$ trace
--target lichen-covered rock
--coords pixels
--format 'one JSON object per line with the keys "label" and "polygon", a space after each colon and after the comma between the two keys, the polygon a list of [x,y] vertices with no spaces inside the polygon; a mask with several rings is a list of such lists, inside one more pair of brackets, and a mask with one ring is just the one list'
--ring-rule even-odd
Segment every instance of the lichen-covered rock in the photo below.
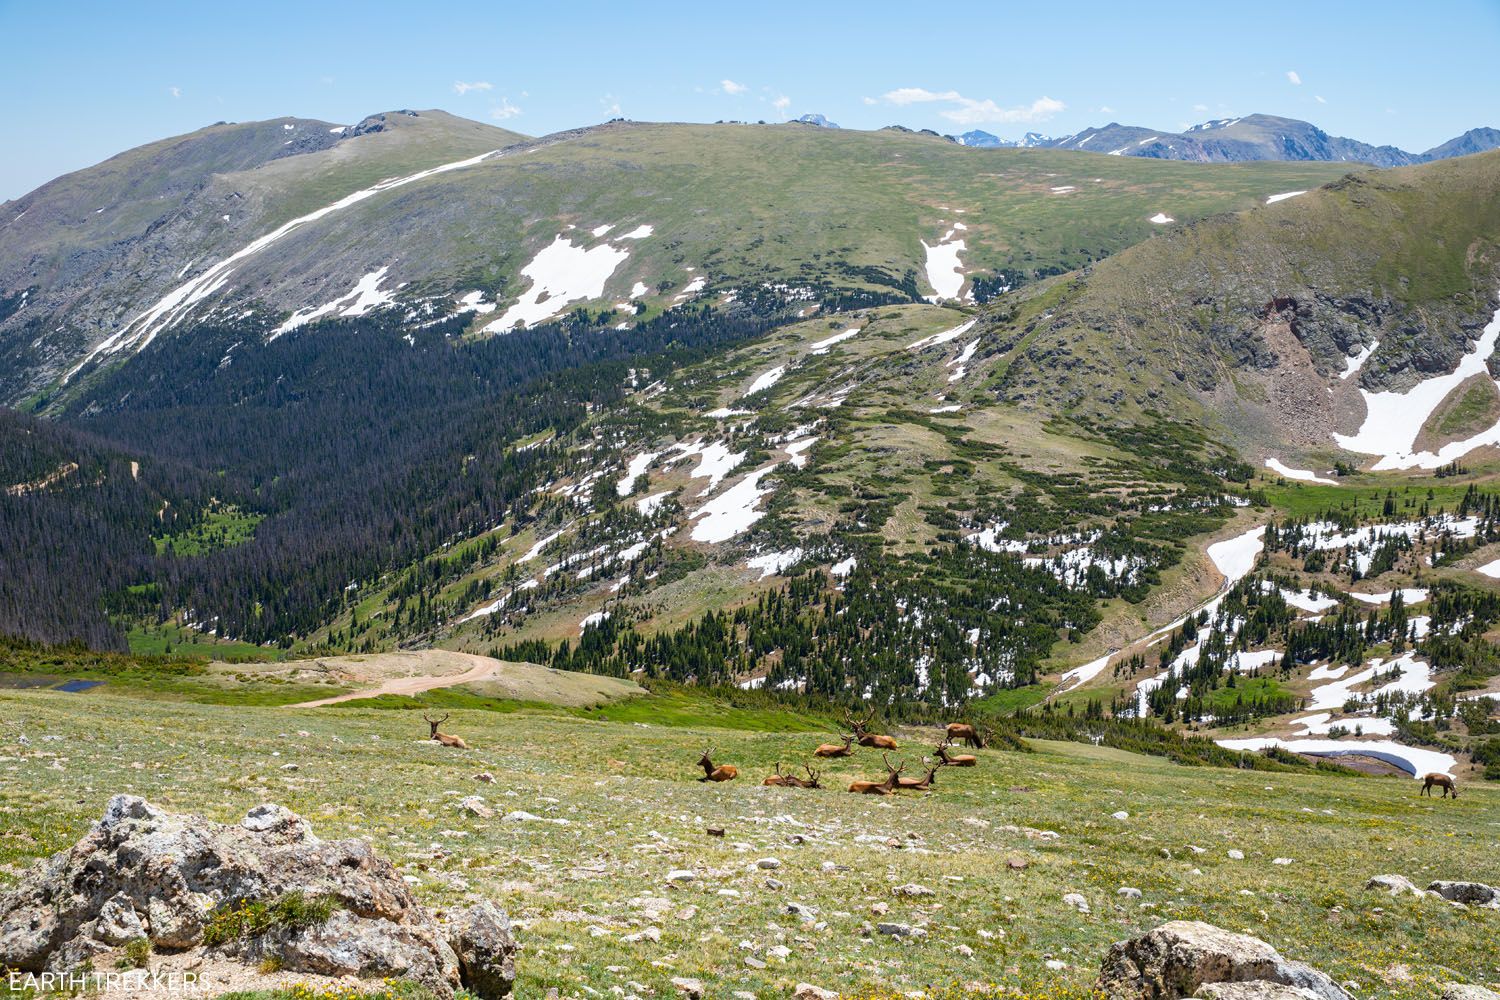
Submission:
{"label": "lichen-covered rock", "polygon": [[1319,993],[1303,988],[1258,980],[1244,983],[1220,983],[1206,985],[1199,990],[1199,1000],[1319,1000]]}
{"label": "lichen-covered rock", "polygon": [[484,1000],[499,1000],[510,995],[516,976],[514,962],[516,947],[507,915],[489,902],[481,902],[451,918],[448,929],[448,940],[460,963],[463,983],[469,991]]}
{"label": "lichen-covered rock", "polygon": [[1447,983],[1442,986],[1441,1000],[1500,1000],[1500,994],[1481,986],[1455,983]]}
{"label": "lichen-covered rock", "polygon": [[[137,797],[122,795],[111,798],[100,821],[74,847],[32,865],[0,899],[0,966],[32,972],[64,971],[93,956],[143,936],[164,951],[200,950],[243,962],[272,957],[286,970],[331,976],[397,977],[415,980],[444,1000],[461,984],[460,965],[443,927],[418,903],[396,869],[361,840],[321,842],[302,818],[278,805],[257,805],[239,824],[223,825],[194,816],[168,814]],[[507,995],[514,978],[515,945],[503,912],[484,906],[481,919],[468,916],[471,940],[469,965],[483,973],[472,989],[487,1000]],[[295,895],[328,903],[330,915],[277,923],[253,937],[216,935],[210,948],[204,935],[218,911],[244,903],[272,904]]]}
{"label": "lichen-covered rock", "polygon": [[1305,965],[1284,959],[1271,945],[1247,935],[1238,934],[1198,921],[1171,921],[1141,936],[1113,945],[1101,968],[1099,987],[1112,1000],[1178,1000],[1201,995],[1199,990],[1209,984],[1263,982],[1302,988],[1321,1000],[1348,1000],[1348,994],[1324,974]]}
{"label": "lichen-covered rock", "polygon": [[1393,896],[1407,894],[1422,895],[1422,891],[1406,877],[1396,874],[1382,874],[1370,878],[1365,885],[1366,889],[1384,891]]}
{"label": "lichen-covered rock", "polygon": [[1448,881],[1440,880],[1429,884],[1428,891],[1436,893],[1449,901],[1481,906],[1500,908],[1500,889],[1479,882]]}

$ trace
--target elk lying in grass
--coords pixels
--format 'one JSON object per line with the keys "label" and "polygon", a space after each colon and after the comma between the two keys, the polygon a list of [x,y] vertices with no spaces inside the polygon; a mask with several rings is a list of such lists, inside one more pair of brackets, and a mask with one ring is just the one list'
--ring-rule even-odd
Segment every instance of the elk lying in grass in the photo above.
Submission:
{"label": "elk lying in grass", "polygon": [[891,736],[869,733],[867,728],[874,715],[873,711],[862,720],[855,720],[846,709],[845,716],[846,723],[857,738],[857,742],[862,746],[878,748],[884,750],[894,750],[899,748],[897,741]]}
{"label": "elk lying in grass", "polygon": [[698,763],[704,770],[705,776],[697,780],[708,782],[721,782],[735,779],[738,774],[737,768],[731,765],[714,766],[709,755],[714,751],[710,748],[705,750]]}
{"label": "elk lying in grass", "polygon": [[1440,787],[1443,791],[1442,797],[1447,798],[1450,793],[1455,800],[1458,796],[1456,784],[1453,778],[1446,774],[1438,773],[1429,773],[1424,776],[1422,794],[1430,795],[1430,789],[1435,786]]}
{"label": "elk lying in grass", "polygon": [[800,778],[794,774],[788,775],[781,772],[779,762],[775,766],[775,774],[766,778],[762,782],[763,786],[790,787],[809,789],[818,789],[822,787],[819,782],[820,772],[811,769],[809,765],[803,764],[808,776],[808,778]]}
{"label": "elk lying in grass", "polygon": [[445,715],[437,720],[433,720],[425,712],[422,717],[430,726],[430,739],[437,742],[446,747],[461,749],[469,749],[468,745],[462,738],[440,732],[438,727],[449,718],[451,713]]}
{"label": "elk lying in grass", "polygon": [[826,758],[846,757],[851,755],[855,735],[841,735],[842,744],[830,743],[820,744],[814,751],[814,756]]}
{"label": "elk lying in grass", "polygon": [[963,767],[972,767],[977,765],[977,757],[969,754],[948,754],[948,748],[952,745],[950,740],[945,739],[936,749],[936,755],[943,765],[947,765]]}
{"label": "elk lying in grass", "polygon": [[849,785],[848,791],[852,793],[884,795],[893,794],[899,780],[899,775],[905,768],[904,762],[898,767],[892,767],[886,755],[883,752],[882,757],[888,772],[886,779],[882,781],[876,781],[856,780]]}
{"label": "elk lying in grass", "polygon": [[930,765],[924,777],[920,779],[914,778],[898,778],[897,789],[910,789],[925,790],[933,785],[935,773],[940,767],[944,766],[940,759],[937,763]]}
{"label": "elk lying in grass", "polygon": [[948,742],[952,742],[962,740],[972,747],[979,748],[985,748],[989,733],[971,724],[961,723],[951,723],[946,726],[946,737]]}
{"label": "elk lying in grass", "polygon": [[791,786],[807,789],[818,789],[822,787],[819,782],[820,772],[812,769],[810,765],[804,764],[804,769],[807,773],[808,778],[800,778],[794,775],[786,775],[786,783]]}
{"label": "elk lying in grass", "polygon": [[774,768],[775,773],[771,776],[766,777],[761,784],[764,786],[777,787],[783,787],[790,786],[794,780],[782,774],[778,760]]}

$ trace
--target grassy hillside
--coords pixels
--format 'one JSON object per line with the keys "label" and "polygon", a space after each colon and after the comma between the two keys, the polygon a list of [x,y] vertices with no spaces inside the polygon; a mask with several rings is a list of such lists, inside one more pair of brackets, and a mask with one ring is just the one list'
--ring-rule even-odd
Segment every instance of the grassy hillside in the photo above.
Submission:
{"label": "grassy hillside", "polygon": [[[597,721],[544,711],[456,712],[445,726],[476,746],[466,753],[432,746],[416,713],[203,706],[108,696],[0,692],[5,717],[24,721],[27,747],[7,728],[8,792],[0,806],[0,886],[31,860],[74,843],[118,790],[139,794],[164,807],[232,822],[257,802],[277,801],[304,815],[322,838],[364,837],[403,868],[423,902],[443,908],[476,896],[493,899],[518,920],[520,995],[606,993],[630,979],[668,996],[672,976],[690,976],[769,999],[802,980],[840,991],[906,991],[991,982],[1036,996],[1085,998],[1108,944],[1171,919],[1202,919],[1259,937],[1373,996],[1429,1000],[1442,980],[1487,981],[1500,959],[1490,915],[1426,899],[1386,897],[1361,889],[1371,875],[1395,871],[1419,882],[1493,873],[1493,789],[1472,787],[1457,802],[1422,799],[1412,780],[1265,773],[1184,767],[1107,748],[1036,742],[1032,754],[981,750],[978,768],[941,770],[934,791],[885,799],[848,795],[842,785],[883,770],[871,750],[822,768],[823,791],[758,787],[775,764],[797,764],[827,734],[736,731],[688,721]],[[742,772],[727,785],[699,784],[694,763],[705,747]],[[932,732],[902,732],[901,755],[913,773]],[[497,809],[490,821],[464,815],[457,805],[467,795],[481,795]],[[897,938],[874,930],[877,923],[904,924],[914,936]],[[1082,914],[1061,900],[1070,891],[1084,895],[1090,911]],[[694,880],[669,886],[669,871],[692,871]],[[911,897],[892,891],[914,883],[932,894]],[[537,818],[505,821],[516,810]]]}
{"label": "grassy hillside", "polygon": [[[1002,312],[996,332],[1021,345],[1001,387],[1003,397],[1046,408],[1116,417],[1154,407],[1187,405],[1255,451],[1284,447],[1331,452],[1331,430],[1352,431],[1363,413],[1356,389],[1404,389],[1435,374],[1451,371],[1500,300],[1500,152],[1410,168],[1362,174],[1269,206],[1176,229],[1097,265],[1064,295],[1055,314],[1019,340]],[[1378,338],[1379,347],[1354,379],[1340,380],[1348,358]]]}

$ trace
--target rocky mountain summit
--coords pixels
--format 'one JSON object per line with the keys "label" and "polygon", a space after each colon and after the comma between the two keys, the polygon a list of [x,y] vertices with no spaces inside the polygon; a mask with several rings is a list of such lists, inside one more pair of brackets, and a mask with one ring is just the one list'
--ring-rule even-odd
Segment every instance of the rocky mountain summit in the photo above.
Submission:
{"label": "rocky mountain summit", "polygon": [[169,957],[174,967],[195,969],[201,980],[229,982],[246,966],[330,979],[404,978],[418,983],[442,1000],[448,1000],[460,986],[486,1000],[510,995],[516,948],[505,913],[484,902],[441,921],[417,901],[394,866],[360,840],[321,841],[302,818],[276,804],[257,805],[236,825],[217,824],[196,816],[171,814],[133,795],[111,798],[100,821],[74,846],[32,866],[0,900],[0,966],[33,973],[65,973],[119,951],[128,963],[151,953]]}

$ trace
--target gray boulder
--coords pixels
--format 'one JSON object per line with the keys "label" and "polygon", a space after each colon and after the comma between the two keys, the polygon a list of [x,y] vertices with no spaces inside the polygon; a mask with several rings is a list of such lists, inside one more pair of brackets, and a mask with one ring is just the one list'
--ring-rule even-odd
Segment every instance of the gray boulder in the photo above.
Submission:
{"label": "gray boulder", "polygon": [[1319,994],[1304,988],[1257,980],[1243,983],[1222,983],[1206,985],[1198,991],[1200,1000],[1318,1000]]}
{"label": "gray boulder", "polygon": [[1168,922],[1139,937],[1113,944],[1102,966],[1098,986],[1112,1000],[1174,1000],[1198,996],[1202,988],[1212,984],[1262,982],[1304,989],[1320,1000],[1349,1000],[1348,994],[1324,974],[1301,963],[1287,961],[1271,945],[1247,935],[1238,934],[1198,921]]}
{"label": "gray boulder", "polygon": [[1480,986],[1455,983],[1447,983],[1442,986],[1441,1000],[1500,1000],[1500,995],[1491,990]]}
{"label": "gray boulder", "polygon": [[1370,878],[1365,885],[1366,890],[1379,890],[1384,891],[1393,896],[1406,894],[1423,895],[1422,891],[1406,877],[1396,874],[1382,874]]}
{"label": "gray boulder", "polygon": [[1428,891],[1436,893],[1449,901],[1488,907],[1500,908],[1500,889],[1482,883],[1438,880],[1429,884]]}
{"label": "gray boulder", "polygon": [[[465,981],[445,930],[416,900],[396,869],[361,840],[320,842],[301,817],[277,805],[256,806],[238,825],[217,824],[195,816],[168,814],[137,797],[122,795],[111,798],[100,821],[75,846],[32,865],[0,899],[0,966],[27,971],[65,971],[81,961],[143,936],[161,951],[202,951],[215,960],[255,961],[269,956],[289,971],[325,975],[412,979],[445,1000]],[[270,904],[299,895],[304,900],[326,901],[332,912],[322,920],[316,910],[299,920],[284,919],[254,937],[216,934],[210,947],[204,939],[217,911],[244,903]],[[514,946],[507,929],[497,962],[513,968]],[[470,959],[475,968],[484,964],[477,944]],[[505,993],[480,993],[489,1000]]]}
{"label": "gray boulder", "polygon": [[510,995],[516,976],[514,960],[516,948],[507,914],[486,900],[454,916],[449,925],[449,943],[459,960],[463,981],[469,990],[483,1000],[499,1000]]}

